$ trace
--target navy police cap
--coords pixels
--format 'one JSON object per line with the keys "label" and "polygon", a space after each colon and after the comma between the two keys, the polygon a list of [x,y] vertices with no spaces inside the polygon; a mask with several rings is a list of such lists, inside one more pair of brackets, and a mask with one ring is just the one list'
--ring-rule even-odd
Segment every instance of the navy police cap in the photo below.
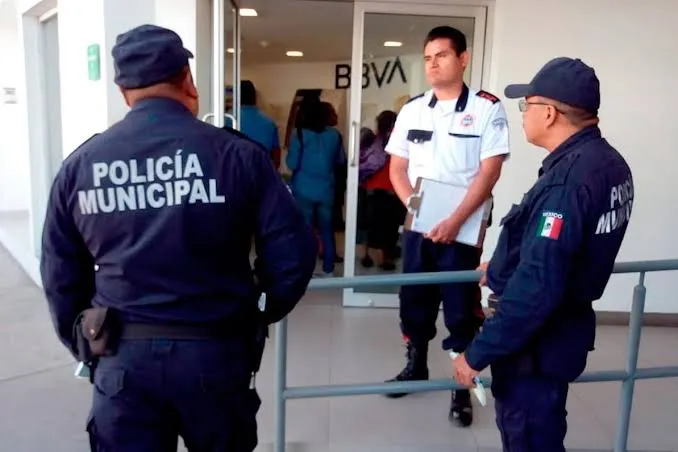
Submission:
{"label": "navy police cap", "polygon": [[157,26],[147,24],[139,26],[119,35],[112,50],[115,70],[115,83],[124,89],[135,89],[147,87],[164,81],[180,72],[182,68],[186,66],[193,55],[190,51],[184,48],[183,43],[178,34],[171,30]]}
{"label": "navy police cap", "polygon": [[505,89],[505,97],[510,98],[520,98],[534,96],[539,96],[558,101],[570,106],[582,109],[593,114],[597,114],[600,104],[600,85],[594,70],[579,59],[564,57],[558,57],[550,61],[540,69],[529,84],[518,84],[508,85]]}

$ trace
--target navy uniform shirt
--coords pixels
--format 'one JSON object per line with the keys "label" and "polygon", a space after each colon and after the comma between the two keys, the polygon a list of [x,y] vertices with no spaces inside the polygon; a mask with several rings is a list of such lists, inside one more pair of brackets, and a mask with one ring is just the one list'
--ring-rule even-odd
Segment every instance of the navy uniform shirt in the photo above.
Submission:
{"label": "navy uniform shirt", "polygon": [[501,222],[503,228],[487,272],[487,284],[501,299],[496,314],[485,322],[483,329],[466,351],[466,360],[473,369],[481,370],[491,364],[510,366],[511,360],[526,354],[535,359],[540,372],[570,381],[575,379],[585,368],[587,352],[592,350],[595,336],[595,315],[591,303],[601,297],[609,279],[631,215],[634,191],[631,171],[622,156],[602,138],[597,126],[578,131],[544,160],[539,179],[518,205],[514,205]]}
{"label": "navy uniform shirt", "polygon": [[[123,120],[88,141],[66,159],[54,182],[45,220],[41,268],[46,295],[61,339],[70,346],[72,325],[78,313],[92,305],[117,308],[125,321],[153,323],[238,324],[251,319],[262,289],[267,293],[267,319],[273,323],[287,314],[304,294],[316,263],[317,242],[263,148],[236,132],[225,131],[199,121],[182,104],[162,97],[139,101]],[[258,285],[250,261],[252,238],[256,243]]]}

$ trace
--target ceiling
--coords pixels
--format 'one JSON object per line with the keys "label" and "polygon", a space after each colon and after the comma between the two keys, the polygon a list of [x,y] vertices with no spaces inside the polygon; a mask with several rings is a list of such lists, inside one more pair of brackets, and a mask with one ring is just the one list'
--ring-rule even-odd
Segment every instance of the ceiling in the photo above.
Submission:
{"label": "ceiling", "polygon": [[[351,1],[313,0],[239,0],[239,7],[257,9],[258,17],[241,17],[241,60],[243,65],[289,62],[349,61],[351,56],[353,25],[353,5]],[[432,28],[439,25],[452,25],[465,33],[470,45],[472,40],[474,19],[368,13],[365,19],[365,43],[364,54],[366,59],[420,53],[426,33]],[[233,47],[232,26],[232,14],[229,9],[227,16],[226,47]],[[383,46],[384,41],[398,41],[403,43],[403,47],[389,48]],[[289,50],[303,51],[304,57],[294,58],[284,55]]]}

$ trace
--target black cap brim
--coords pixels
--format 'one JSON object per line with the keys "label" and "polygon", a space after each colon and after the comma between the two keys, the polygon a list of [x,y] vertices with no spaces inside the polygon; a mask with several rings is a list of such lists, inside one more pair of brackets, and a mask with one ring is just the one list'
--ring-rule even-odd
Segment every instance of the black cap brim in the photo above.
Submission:
{"label": "black cap brim", "polygon": [[531,85],[527,84],[514,84],[506,86],[504,91],[505,97],[512,99],[522,98],[527,97],[534,95],[534,91]]}
{"label": "black cap brim", "polygon": [[188,59],[193,59],[194,57],[193,53],[189,50],[185,48],[184,49],[184,50]]}

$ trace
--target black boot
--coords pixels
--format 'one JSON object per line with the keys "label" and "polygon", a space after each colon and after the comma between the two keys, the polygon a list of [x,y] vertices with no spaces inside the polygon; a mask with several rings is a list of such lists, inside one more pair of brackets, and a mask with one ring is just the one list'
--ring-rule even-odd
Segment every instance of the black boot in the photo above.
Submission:
{"label": "black boot", "polygon": [[[407,341],[407,347],[406,358],[407,360],[405,368],[394,378],[386,381],[388,382],[403,381],[428,380],[429,376],[427,365],[427,359],[428,345],[414,346],[411,342]],[[392,393],[385,395],[390,398],[399,398],[408,395],[408,393]]]}
{"label": "black boot", "polygon": [[458,390],[456,391],[452,391],[452,400],[449,415],[450,421],[456,423],[462,427],[467,427],[471,425],[473,421],[473,410],[471,402],[470,390]]}

